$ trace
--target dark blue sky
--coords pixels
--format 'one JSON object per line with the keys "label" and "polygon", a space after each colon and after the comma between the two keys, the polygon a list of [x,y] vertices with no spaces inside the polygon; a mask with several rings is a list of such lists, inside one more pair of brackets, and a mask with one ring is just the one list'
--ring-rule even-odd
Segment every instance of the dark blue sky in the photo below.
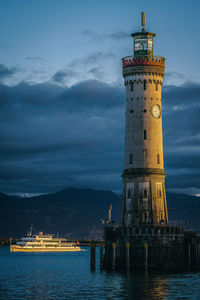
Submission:
{"label": "dark blue sky", "polygon": [[145,11],[147,15],[147,30],[157,33],[154,42],[154,54],[166,57],[166,73],[163,91],[163,113],[165,168],[167,175],[167,190],[200,195],[200,135],[199,130],[200,82],[199,75],[200,61],[198,57],[200,52],[200,41],[199,36],[200,20],[199,15],[200,1],[141,1],[104,1],[53,1],[49,0],[37,1],[0,1],[0,113],[1,131],[0,148],[1,156],[0,191],[8,193],[42,193],[55,191],[70,186],[120,191],[122,186],[121,174],[123,169],[125,94],[121,72],[121,58],[132,54],[133,43],[129,33],[140,30],[140,11]]}

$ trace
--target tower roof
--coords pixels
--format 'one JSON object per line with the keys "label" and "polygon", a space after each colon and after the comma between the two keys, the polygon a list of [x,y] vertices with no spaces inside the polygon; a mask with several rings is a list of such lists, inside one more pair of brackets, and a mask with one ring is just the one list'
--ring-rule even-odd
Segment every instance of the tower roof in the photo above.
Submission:
{"label": "tower roof", "polygon": [[146,35],[150,36],[153,36],[153,38],[156,34],[157,33],[147,32],[142,31],[140,32],[132,33],[131,35],[132,37],[141,36],[148,36]]}

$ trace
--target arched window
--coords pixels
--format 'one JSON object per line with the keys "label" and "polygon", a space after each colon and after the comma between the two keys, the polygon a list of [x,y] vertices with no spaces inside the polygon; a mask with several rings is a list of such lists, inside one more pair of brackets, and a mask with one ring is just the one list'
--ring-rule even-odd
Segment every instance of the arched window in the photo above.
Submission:
{"label": "arched window", "polygon": [[160,164],[160,156],[161,155],[157,154],[157,164]]}
{"label": "arched window", "polygon": [[131,198],[131,192],[129,188],[128,193],[128,198]]}

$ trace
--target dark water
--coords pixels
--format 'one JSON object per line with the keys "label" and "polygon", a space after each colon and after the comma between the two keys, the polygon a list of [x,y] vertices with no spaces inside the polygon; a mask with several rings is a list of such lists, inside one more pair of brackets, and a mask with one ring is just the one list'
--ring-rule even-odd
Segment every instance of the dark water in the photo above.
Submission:
{"label": "dark water", "polygon": [[[0,249],[0,300],[5,300],[9,299],[18,300],[29,299],[33,300],[42,299],[50,300],[65,299],[114,299],[160,299],[200,299],[200,274],[194,274],[164,275],[162,274],[146,275],[142,272],[133,274],[125,274],[100,272],[98,268],[95,272],[90,272],[90,252],[72,253],[10,253],[8,247]],[[97,261],[99,257],[98,248],[97,250]]]}

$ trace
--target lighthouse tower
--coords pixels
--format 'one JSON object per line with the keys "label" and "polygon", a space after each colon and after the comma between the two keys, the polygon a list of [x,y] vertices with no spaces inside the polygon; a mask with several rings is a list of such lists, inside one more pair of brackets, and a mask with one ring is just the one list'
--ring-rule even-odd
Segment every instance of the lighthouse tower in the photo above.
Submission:
{"label": "lighthouse tower", "polygon": [[122,58],[124,83],[126,88],[126,116],[125,139],[125,152],[123,178],[123,193],[121,215],[121,225],[128,227],[132,226],[155,225],[159,226],[168,224],[168,218],[165,187],[165,178],[163,158],[162,110],[162,101],[161,94],[164,74],[165,62],[165,58],[159,56],[155,56],[153,52],[153,45],[155,33],[145,31],[145,13],[142,13],[142,30],[132,34],[134,42],[134,55]]}
{"label": "lighthouse tower", "polygon": [[123,178],[123,189],[121,213],[121,220],[120,224],[115,224],[111,222],[107,222],[104,229],[105,247],[105,252],[103,263],[105,269],[144,269],[171,270],[185,270],[187,267],[195,269],[200,268],[200,254],[197,258],[198,249],[200,249],[200,241],[195,232],[184,232],[184,228],[180,226],[173,226],[168,224],[168,218],[165,188],[165,176],[163,158],[162,111],[162,103],[161,95],[165,64],[165,59],[159,56],[155,56],[153,52],[153,40],[156,34],[145,31],[145,14],[142,12],[142,30],[132,34],[134,42],[134,55],[122,59],[123,67],[123,74],[126,91],[126,115],[125,138],[125,152]]}

